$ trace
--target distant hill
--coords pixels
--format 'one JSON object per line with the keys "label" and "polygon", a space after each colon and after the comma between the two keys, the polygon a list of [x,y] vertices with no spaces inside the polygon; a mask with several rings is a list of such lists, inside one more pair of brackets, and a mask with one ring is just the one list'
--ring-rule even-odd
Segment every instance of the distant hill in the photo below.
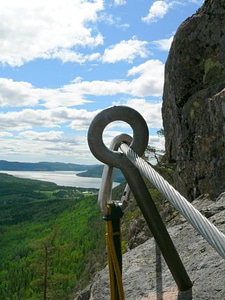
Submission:
{"label": "distant hill", "polygon": [[11,162],[4,160],[0,160],[0,170],[21,171],[85,171],[97,166],[98,165],[82,165],[70,163],[52,162],[39,162],[35,163],[21,162]]}
{"label": "distant hill", "polygon": [[[21,162],[11,162],[4,160],[0,160],[0,170],[5,171],[81,171],[82,173],[77,174],[77,176],[86,177],[92,177],[101,178],[102,176],[103,169],[104,165],[82,165],[70,163],[52,162],[39,162],[35,163]],[[125,180],[123,175],[121,171],[119,169],[115,169],[114,174],[114,182],[122,182]]]}
{"label": "distant hill", "polygon": [[[77,176],[86,177],[98,177],[98,178],[102,177],[103,167],[105,166],[101,165],[97,165],[99,166],[95,166],[84,172],[77,174]],[[120,169],[116,169],[115,167],[114,172],[114,182],[118,182],[120,183],[124,181],[125,181],[125,179]]]}

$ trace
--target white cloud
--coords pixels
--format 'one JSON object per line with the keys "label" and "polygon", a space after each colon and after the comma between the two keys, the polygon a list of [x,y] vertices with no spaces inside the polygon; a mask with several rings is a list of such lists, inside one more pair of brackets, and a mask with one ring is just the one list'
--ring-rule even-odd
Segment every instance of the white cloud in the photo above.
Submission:
{"label": "white cloud", "polygon": [[149,60],[144,63],[136,67],[131,68],[128,72],[128,76],[140,75],[138,78],[134,79],[131,83],[131,94],[134,96],[149,96],[151,95],[158,96],[162,95],[164,78],[164,65],[161,61],[157,60]]}
{"label": "white cloud", "polygon": [[144,17],[143,16],[142,21],[149,24],[155,22],[156,22],[160,19],[161,19],[168,13],[169,9],[173,7],[175,5],[188,5],[188,3],[193,3],[199,5],[203,4],[204,0],[189,0],[185,2],[186,1],[174,0],[155,0],[150,7],[149,10],[148,14]]}
{"label": "white cloud", "polygon": [[95,115],[99,111],[89,112],[84,109],[79,110],[77,109],[62,107],[57,108],[49,109],[25,109],[18,111],[13,111],[5,113],[0,113],[0,130],[3,131],[11,130],[12,131],[18,131],[30,129],[37,127],[45,128],[49,128],[60,127],[65,123],[69,126],[76,130],[80,130],[87,129],[91,121]]}
{"label": "white cloud", "polygon": [[[66,85],[60,89],[56,89],[54,94],[52,90],[49,90],[49,95],[46,95],[46,91],[43,89],[43,95],[42,99],[46,99],[45,107],[55,107],[59,106],[62,102],[64,106],[75,104],[73,105],[85,103],[84,95],[96,95],[94,96],[115,95],[121,93],[139,97],[146,96],[161,96],[162,94],[164,77],[164,65],[161,61],[157,60],[147,60],[146,62],[137,66],[131,68],[127,73],[128,77],[135,77],[128,80],[111,80],[106,81],[102,80],[84,81],[80,78],[76,78],[71,84]],[[76,99],[74,99],[74,95],[76,95]]]}
{"label": "white cloud", "polygon": [[9,112],[2,114],[0,114],[0,129],[3,130],[7,130],[18,131],[31,128],[35,126],[50,126],[48,127],[56,126],[52,120],[46,120],[46,111],[34,110],[30,109],[26,109],[18,112],[16,111]]}
{"label": "white cloud", "polygon": [[28,140],[42,141],[57,142],[61,142],[62,140],[63,135],[63,131],[53,131],[53,130],[46,132],[38,132],[30,130],[28,131],[23,131],[19,133],[19,136],[27,139]]}
{"label": "white cloud", "polygon": [[41,161],[45,160],[50,161],[66,161],[76,163],[86,163],[88,164],[93,163],[93,157],[87,145],[87,141],[85,136],[77,135],[70,136],[62,135],[60,131],[59,132],[50,130],[52,131],[41,132],[29,131],[22,132],[12,137],[4,138],[0,138],[1,147],[0,150],[0,158],[10,160],[10,156],[12,160],[27,161],[29,158],[29,161]]}
{"label": "white cloud", "polygon": [[203,4],[204,2],[204,0],[190,0],[187,2],[193,3],[199,5]]}
{"label": "white cloud", "polygon": [[114,25],[118,28],[124,30],[122,29],[126,29],[130,27],[130,24],[126,23],[125,24],[121,18],[115,15],[108,13],[102,12],[99,14],[98,21],[99,22],[104,22],[102,23],[112,26],[110,25]]}
{"label": "white cloud", "polygon": [[63,63],[70,62],[76,62],[80,64],[81,64],[88,61],[92,61],[99,60],[100,56],[100,53],[97,53],[85,54],[78,52],[73,51],[69,49],[59,49],[61,50],[56,50],[52,56],[53,60],[55,58],[60,59]]}
{"label": "white cloud", "polygon": [[48,116],[49,118],[49,114],[46,110],[44,110],[23,109],[25,110],[17,111],[13,111],[2,114],[0,114],[0,120],[1,118],[0,126],[1,130],[5,130],[18,131],[26,129],[30,129],[36,126],[40,126],[44,127],[45,126],[52,127],[57,126],[57,123],[51,120],[47,120]]}
{"label": "white cloud", "polygon": [[165,149],[165,141],[164,137],[154,136],[156,135],[150,135],[149,138],[149,144],[150,146],[155,148],[155,149],[164,151]]}
{"label": "white cloud", "polygon": [[164,65],[161,61],[157,60],[149,60],[144,63],[140,65],[133,67],[129,70],[127,75],[136,77],[130,80],[122,80],[102,81],[98,80],[94,81],[75,81],[74,86],[71,84],[70,88],[74,93],[78,92],[83,94],[88,95],[88,94],[97,96],[110,95],[115,95],[120,93],[127,94],[133,96],[137,96],[141,97],[146,96],[160,96],[162,95],[164,76]]}
{"label": "white cloud", "polygon": [[162,119],[161,112],[162,102],[157,102],[147,101],[147,100],[142,98],[142,99],[133,98],[128,100],[124,102],[115,102],[112,104],[119,105],[125,105],[131,107],[140,113],[143,117],[147,123],[149,127],[156,128],[161,128],[162,126]]}
{"label": "white cloud", "polygon": [[[158,128],[162,128],[162,117],[161,113],[162,101],[158,102],[148,101],[145,99],[135,98],[122,102],[115,102],[112,104],[117,105],[125,105],[130,107],[134,109],[140,113],[142,115],[146,122],[149,128],[149,134],[150,132],[149,140],[149,144],[157,149],[162,150],[166,149],[165,148],[165,144],[164,137],[160,137],[156,135],[152,135],[151,133],[152,129]],[[112,138],[119,134],[123,133],[127,133],[131,135],[132,137],[132,131],[126,126],[119,126],[122,127],[120,131],[114,129],[114,126],[111,125],[107,131],[107,135],[104,139],[105,144],[109,146],[112,139]]]}
{"label": "white cloud", "polygon": [[156,1],[154,1],[152,5],[149,9],[147,16],[143,17],[142,20],[143,22],[150,23],[157,22],[159,18],[160,19],[163,18],[167,13],[169,9],[170,8],[174,5],[175,1],[169,1],[161,0],[163,1],[158,0]]}
{"label": "white cloud", "polygon": [[11,137],[14,135],[12,133],[8,132],[4,131],[6,132],[2,131],[4,132],[0,132],[0,137]]}
{"label": "white cloud", "polygon": [[30,83],[21,81],[22,82],[16,82],[10,79],[2,78],[0,78],[0,105],[3,106],[16,106],[33,105],[37,104],[39,99],[38,94],[37,94],[35,89]]}
{"label": "white cloud", "polygon": [[103,62],[111,63],[115,63],[119,61],[127,61],[131,64],[135,58],[139,56],[143,58],[147,57],[149,53],[146,47],[148,43],[145,41],[141,41],[134,38],[130,40],[122,40],[120,43],[113,45],[105,50],[102,59]]}
{"label": "white cloud", "polygon": [[121,5],[122,5],[126,4],[126,0],[114,0],[115,5],[118,5],[116,6]]}
{"label": "white cloud", "polygon": [[88,81],[84,81],[80,78],[75,78],[73,82],[56,89],[36,88],[27,82],[17,82],[10,79],[0,78],[0,105],[9,107],[12,106],[19,107],[28,106],[32,107],[38,104],[46,108],[69,107],[80,105],[90,102],[85,95],[105,96],[103,95],[115,95],[119,93],[142,97],[143,96],[160,96],[162,92],[164,76],[164,64],[158,60],[149,60],[142,64],[131,68],[128,72],[128,77],[135,77],[130,80],[118,80],[104,81],[100,80]]}
{"label": "white cloud", "polygon": [[4,64],[8,64],[12,66],[19,66],[36,58],[50,58],[64,49],[71,49],[75,46],[80,46],[84,47],[88,46],[92,47],[103,43],[103,39],[100,33],[92,30],[90,23],[95,23],[98,17],[98,13],[103,9],[103,0],[96,0],[91,2],[79,0],[68,0],[64,1],[58,0],[53,1],[37,0],[30,1],[22,0],[19,1],[9,0],[0,2],[0,8],[1,30],[0,39],[1,49],[0,62]]}
{"label": "white cloud", "polygon": [[171,38],[165,39],[164,39],[153,41],[153,45],[154,44],[156,45],[158,49],[165,51],[169,51],[170,48],[172,43],[173,39],[174,36],[169,37]]}
{"label": "white cloud", "polygon": [[54,89],[36,88],[29,83],[21,81],[17,82],[10,79],[0,78],[0,106],[14,106],[18,107],[27,106],[32,106],[42,103],[42,106],[51,107],[80,105],[89,102],[82,97],[82,92],[78,90],[74,84],[69,84],[62,87]]}
{"label": "white cloud", "polygon": [[88,129],[91,122],[94,118],[97,113],[101,111],[99,110],[95,110],[97,111],[90,112],[86,110],[77,110],[76,113],[76,117],[74,117],[70,125],[71,128],[75,130],[86,130]]}

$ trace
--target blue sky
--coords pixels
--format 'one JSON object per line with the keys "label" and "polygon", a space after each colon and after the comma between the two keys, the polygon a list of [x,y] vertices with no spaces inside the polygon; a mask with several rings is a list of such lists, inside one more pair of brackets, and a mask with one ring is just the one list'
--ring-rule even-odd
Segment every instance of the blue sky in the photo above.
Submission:
{"label": "blue sky", "polygon": [[[97,162],[90,152],[87,143],[87,131],[94,116],[103,109],[113,105],[127,105],[139,111],[146,120],[150,131],[149,144],[159,149],[163,149],[164,141],[155,132],[162,127],[161,107],[164,75],[164,66],[173,37],[179,25],[202,5],[203,0],[173,0],[169,1],[137,0],[89,0],[31,0],[8,0],[0,2],[0,143],[0,159],[31,162],[44,161],[55,161],[85,164],[92,164]],[[104,141],[108,145],[114,136],[122,132],[133,133],[124,123],[113,123],[104,131]]]}

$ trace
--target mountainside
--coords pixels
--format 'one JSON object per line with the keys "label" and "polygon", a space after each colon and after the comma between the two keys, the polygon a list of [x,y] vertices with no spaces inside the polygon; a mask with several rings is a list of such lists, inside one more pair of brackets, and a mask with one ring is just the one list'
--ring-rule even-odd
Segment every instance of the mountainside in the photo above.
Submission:
{"label": "mountainside", "polygon": [[0,260],[0,300],[36,300],[45,299],[56,300],[73,299],[74,292],[89,281],[94,272],[102,268],[105,262],[105,225],[97,206],[97,189],[62,187],[50,182],[18,178],[5,174],[0,174]]}
{"label": "mountainside", "polygon": [[[98,165],[84,172],[77,174],[77,176],[90,177],[97,177],[101,179],[104,166],[102,165]],[[120,183],[124,181],[125,181],[125,179],[120,169],[115,168],[114,170],[114,174],[113,179],[114,177],[114,182],[118,182]]]}
{"label": "mountainside", "polygon": [[0,170],[22,171],[83,171],[91,169],[92,168],[97,166],[95,165],[82,165],[70,163],[50,162],[26,163],[28,162],[11,162],[3,160],[0,160]]}
{"label": "mountainside", "polygon": [[[104,165],[82,165],[70,163],[50,162],[27,163],[23,162],[11,162],[3,160],[0,160],[0,170],[9,171],[81,171],[81,173],[77,174],[77,176],[84,177],[94,177],[101,178],[102,176],[103,169]],[[124,181],[124,177],[122,173],[119,169],[115,169],[114,174],[114,182],[122,182]]]}

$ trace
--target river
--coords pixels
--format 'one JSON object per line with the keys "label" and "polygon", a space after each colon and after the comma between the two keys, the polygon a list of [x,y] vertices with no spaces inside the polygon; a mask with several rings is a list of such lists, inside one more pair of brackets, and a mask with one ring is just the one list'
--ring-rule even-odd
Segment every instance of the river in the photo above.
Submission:
{"label": "river", "polygon": [[[81,177],[76,175],[82,172],[78,171],[10,171],[6,170],[8,171],[0,171],[0,173],[5,173],[20,178],[25,178],[46,181],[53,182],[57,184],[57,185],[66,186],[78,187],[87,188],[94,188],[99,189],[101,184],[101,178],[85,177]],[[113,182],[113,187],[117,186],[120,183],[118,183]]]}

